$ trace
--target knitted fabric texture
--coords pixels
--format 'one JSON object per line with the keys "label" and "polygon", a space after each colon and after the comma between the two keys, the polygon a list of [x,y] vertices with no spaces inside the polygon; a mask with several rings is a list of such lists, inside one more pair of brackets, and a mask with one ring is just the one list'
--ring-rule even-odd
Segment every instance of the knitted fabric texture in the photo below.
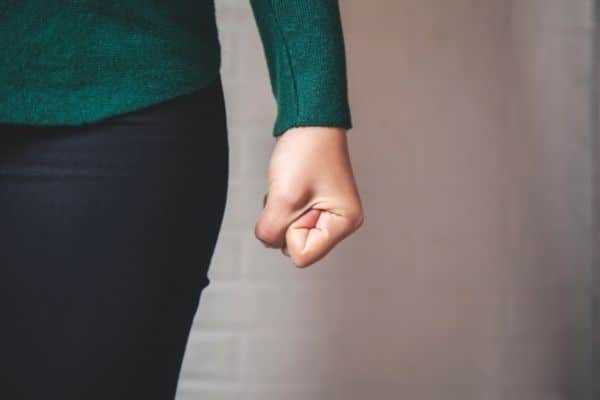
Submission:
{"label": "knitted fabric texture", "polygon": [[[141,108],[199,89],[216,79],[221,67],[221,52],[213,0],[176,0],[164,1],[132,0],[73,0],[69,1],[21,0],[4,2],[0,8],[0,123],[35,125],[79,125],[94,122]],[[331,126],[352,129],[352,124],[348,97],[345,52],[338,0],[249,0],[262,43],[277,112],[272,131],[273,136],[279,136],[293,126]]]}

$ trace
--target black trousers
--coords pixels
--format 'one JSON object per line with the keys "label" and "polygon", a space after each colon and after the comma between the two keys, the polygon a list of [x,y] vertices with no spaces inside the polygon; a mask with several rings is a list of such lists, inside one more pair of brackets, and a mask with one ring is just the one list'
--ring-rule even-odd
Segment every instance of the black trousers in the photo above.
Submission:
{"label": "black trousers", "polygon": [[190,330],[202,291],[209,283],[207,273],[225,210],[228,174],[228,142],[224,100],[220,78],[200,90],[153,106],[79,127],[41,127],[0,125],[0,399],[57,399],[173,399]]}

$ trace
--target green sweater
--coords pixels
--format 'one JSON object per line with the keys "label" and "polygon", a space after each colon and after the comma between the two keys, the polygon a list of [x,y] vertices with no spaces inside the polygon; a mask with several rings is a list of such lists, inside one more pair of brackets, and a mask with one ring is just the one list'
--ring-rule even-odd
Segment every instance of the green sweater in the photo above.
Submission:
{"label": "green sweater", "polygon": [[[203,87],[218,77],[221,63],[220,47],[213,0],[0,0],[0,123],[36,125],[77,125],[96,122],[105,118],[142,108]],[[293,126],[336,126],[348,129],[352,127],[348,99],[344,42],[337,0],[249,0],[262,43],[277,112],[272,133],[277,137]]]}

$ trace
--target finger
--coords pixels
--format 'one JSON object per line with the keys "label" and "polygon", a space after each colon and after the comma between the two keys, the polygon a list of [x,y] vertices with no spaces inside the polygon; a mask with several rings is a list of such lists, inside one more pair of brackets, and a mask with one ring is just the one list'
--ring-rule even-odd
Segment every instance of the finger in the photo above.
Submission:
{"label": "finger", "polygon": [[285,243],[285,236],[287,228],[291,223],[294,217],[294,209],[295,205],[288,200],[281,197],[277,198],[271,195],[265,195],[265,204],[260,217],[255,227],[255,236],[268,247],[278,248],[282,248]]}
{"label": "finger", "polygon": [[300,218],[292,223],[286,235],[286,241],[289,252],[295,264],[299,267],[305,267],[324,257],[336,244],[352,232],[353,225],[350,219],[330,212],[325,210],[316,209],[312,209]]}

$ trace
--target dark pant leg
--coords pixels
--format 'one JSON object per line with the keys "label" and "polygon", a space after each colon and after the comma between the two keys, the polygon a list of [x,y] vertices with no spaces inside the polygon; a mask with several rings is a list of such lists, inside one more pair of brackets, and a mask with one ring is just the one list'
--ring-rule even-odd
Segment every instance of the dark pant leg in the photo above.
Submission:
{"label": "dark pant leg", "polygon": [[228,170],[228,139],[221,83],[219,79],[203,89],[151,107],[81,127],[36,127],[0,125],[0,399],[104,399],[173,399],[189,332],[203,288],[209,283],[207,272],[220,229],[226,202]]}

